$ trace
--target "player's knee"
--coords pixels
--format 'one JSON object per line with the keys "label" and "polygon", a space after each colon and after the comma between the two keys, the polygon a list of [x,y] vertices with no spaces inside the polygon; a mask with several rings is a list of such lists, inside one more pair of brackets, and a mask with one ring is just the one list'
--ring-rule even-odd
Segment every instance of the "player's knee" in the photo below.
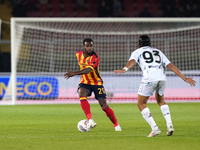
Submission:
{"label": "player's knee", "polygon": [[88,93],[85,89],[82,88],[78,90],[79,97],[87,97]]}
{"label": "player's knee", "polygon": [[88,96],[84,93],[81,92],[77,94],[79,94],[79,97],[86,97]]}
{"label": "player's knee", "polygon": [[159,106],[166,105],[166,103],[163,99],[162,101],[157,101],[157,102]]}
{"label": "player's knee", "polygon": [[138,108],[141,109],[145,108],[146,107],[146,103],[144,102],[138,101],[137,104]]}
{"label": "player's knee", "polygon": [[107,104],[106,99],[101,99],[103,100],[99,100],[99,103],[101,107],[102,108],[106,106],[107,106]]}
{"label": "player's knee", "polygon": [[144,104],[140,101],[137,101],[137,106],[139,107],[143,105]]}

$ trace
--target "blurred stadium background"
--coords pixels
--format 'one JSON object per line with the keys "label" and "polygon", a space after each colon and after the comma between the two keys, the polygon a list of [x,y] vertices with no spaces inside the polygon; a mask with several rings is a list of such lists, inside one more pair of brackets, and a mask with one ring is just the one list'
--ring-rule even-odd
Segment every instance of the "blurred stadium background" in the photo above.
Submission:
{"label": "blurred stadium background", "polygon": [[0,0],[0,19],[2,20],[1,31],[0,55],[1,61],[0,72],[10,72],[11,68],[10,67],[10,19],[12,17],[200,17],[200,12],[198,11],[200,8],[200,4],[198,0],[189,0],[191,1],[183,0]]}
{"label": "blurred stadium background", "polygon": [[[189,1],[183,0],[109,0],[15,0],[1,0],[0,3],[1,34],[0,49],[0,68],[1,76],[7,76],[11,71],[11,54],[10,19],[12,17],[22,17],[26,18],[33,17],[45,17],[54,18],[58,17],[71,18],[141,18],[162,18],[169,17],[173,18],[180,17],[188,18],[195,17],[200,17],[200,12],[198,11],[200,7],[198,0],[193,0]],[[171,56],[170,60],[188,75],[195,75],[197,78],[200,69],[199,52],[199,28],[188,31],[183,31],[176,34],[165,34],[168,38],[172,40],[173,36],[180,39],[184,35],[184,39],[180,42],[173,42],[168,45],[163,42],[166,42],[162,35],[153,35],[155,44],[154,46],[160,48],[166,54]],[[104,76],[110,75],[109,71],[111,71],[126,64],[123,63],[127,61],[131,51],[137,47],[137,35],[124,37],[123,36],[111,37],[102,35],[104,36],[95,37],[97,40],[98,49],[103,50],[98,53],[102,56],[100,70]],[[39,70],[28,59],[27,64],[25,58],[22,54],[27,52],[22,50],[19,55],[18,64],[18,72],[30,72],[29,77],[32,72],[60,72],[58,76],[62,76],[62,74],[65,69],[60,67],[49,70],[50,67],[49,58],[41,57],[41,61],[31,60],[32,62],[41,64],[42,68],[48,70]],[[81,43],[84,36],[75,35],[73,38],[78,40],[71,44],[62,43],[62,46],[58,43],[54,43],[54,49],[58,51],[54,62],[58,62],[57,66],[59,66],[59,60],[63,62],[62,66],[65,66],[70,63],[70,70],[77,70],[76,59],[60,60],[64,50],[71,51],[69,59],[73,57],[73,49],[77,50],[81,48]],[[51,36],[52,32],[30,29],[25,29],[23,35],[30,34],[30,39],[23,36],[24,45],[22,46],[27,48],[26,42],[33,42],[28,48],[32,49],[34,51],[39,51],[43,48],[44,51],[49,48],[47,46],[36,44],[31,40],[34,39],[50,41],[53,36]],[[197,101],[199,100],[199,80],[198,83],[198,87],[187,96],[184,91],[180,91],[182,95],[179,99],[187,100],[189,99]],[[117,43],[115,42],[120,40],[124,42],[124,39],[132,49],[121,54],[121,49],[126,49],[127,44]],[[136,100],[137,90],[139,83],[133,87],[127,87],[129,92],[132,90],[135,94],[133,98]],[[67,33],[57,34],[55,33],[55,38],[71,38]],[[42,56],[41,53],[30,53],[31,58]],[[108,97],[113,98],[112,88],[106,85],[108,90],[107,91],[111,90]],[[110,47],[106,45],[101,46],[104,42],[106,43],[110,42],[113,47]],[[70,84],[78,81],[77,77],[68,82]],[[140,30],[148,28],[148,26],[137,25],[141,27]],[[174,88],[179,88],[179,82],[174,84]],[[121,99],[127,92],[121,94],[117,99]],[[132,71],[140,71],[139,67],[135,67]],[[1,94],[3,94],[5,87],[1,86]],[[170,99],[177,99],[177,95],[168,98]],[[65,25],[56,25],[65,29]],[[105,84],[109,82],[109,79],[105,78]],[[115,58],[108,57],[115,53]],[[170,84],[177,81],[176,77]],[[187,42],[185,42],[185,38],[189,38]],[[118,57],[124,57],[119,61]],[[73,89],[74,93],[77,85],[77,84]],[[129,95],[126,99],[132,99]],[[34,37],[37,35],[43,35],[39,37]],[[166,49],[170,49],[172,51],[165,51]],[[61,99],[66,99],[66,97],[61,97]],[[190,53],[186,50],[191,49]],[[49,35],[49,39],[45,35]],[[108,64],[112,64],[109,68]],[[139,77],[142,73],[138,73]],[[138,77],[137,81],[141,81]],[[130,42],[126,40],[131,39]],[[155,25],[151,25],[152,28]],[[69,94],[72,91],[68,91]],[[85,29],[84,26],[81,28]],[[126,75],[130,76],[131,74]]]}

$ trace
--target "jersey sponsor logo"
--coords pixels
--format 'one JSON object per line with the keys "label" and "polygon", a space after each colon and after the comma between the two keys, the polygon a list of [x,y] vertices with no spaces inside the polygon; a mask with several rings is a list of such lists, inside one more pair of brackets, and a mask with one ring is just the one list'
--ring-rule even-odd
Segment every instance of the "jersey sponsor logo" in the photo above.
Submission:
{"label": "jersey sponsor logo", "polygon": [[147,67],[152,68],[160,68],[161,66],[156,65],[156,66],[151,65]]}
{"label": "jersey sponsor logo", "polygon": [[88,65],[84,63],[82,63],[79,65],[86,66]]}

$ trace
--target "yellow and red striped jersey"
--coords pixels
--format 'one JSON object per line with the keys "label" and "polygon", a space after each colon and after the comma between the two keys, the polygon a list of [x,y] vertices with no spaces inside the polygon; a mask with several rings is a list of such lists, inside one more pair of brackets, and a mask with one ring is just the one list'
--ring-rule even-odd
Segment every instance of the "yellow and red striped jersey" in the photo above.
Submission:
{"label": "yellow and red striped jersey", "polygon": [[86,68],[90,68],[93,70],[87,74],[85,74],[81,75],[81,79],[80,83],[82,83],[92,85],[103,85],[103,80],[102,82],[101,76],[99,70],[99,64],[100,60],[99,56],[95,51],[91,56],[85,57],[83,54],[84,50],[81,50],[76,53],[76,57],[77,57],[80,68],[80,70],[82,70]]}

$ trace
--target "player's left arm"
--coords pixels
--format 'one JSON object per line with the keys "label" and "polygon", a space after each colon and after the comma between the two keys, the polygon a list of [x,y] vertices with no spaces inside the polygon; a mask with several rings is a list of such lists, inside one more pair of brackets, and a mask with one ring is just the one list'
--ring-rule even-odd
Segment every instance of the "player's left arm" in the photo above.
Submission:
{"label": "player's left arm", "polygon": [[115,73],[121,73],[119,74],[124,73],[127,71],[129,71],[127,70],[134,66],[136,61],[134,60],[136,59],[132,59],[130,60],[129,60],[125,67],[122,69],[114,70]]}
{"label": "player's left arm", "polygon": [[84,69],[83,69],[79,71],[71,72],[73,71],[66,70],[66,72],[68,72],[63,75],[65,79],[70,79],[68,78],[72,77],[76,75],[80,75],[87,74],[91,71],[93,70],[90,68],[86,68]]}
{"label": "player's left arm", "polygon": [[184,76],[174,64],[170,63],[167,65],[168,68],[176,74],[182,79],[186,82],[190,84],[191,86],[195,86],[196,85],[196,81],[194,80],[192,79],[194,78],[188,77],[188,78]]}
{"label": "player's left arm", "polygon": [[185,77],[177,67],[169,61],[167,57],[161,52],[160,52],[162,56],[163,65],[166,67],[166,66],[172,71],[176,74],[184,81],[188,83],[192,86],[195,86],[196,85],[196,81],[194,80],[192,79],[194,78],[188,77],[190,78]]}

